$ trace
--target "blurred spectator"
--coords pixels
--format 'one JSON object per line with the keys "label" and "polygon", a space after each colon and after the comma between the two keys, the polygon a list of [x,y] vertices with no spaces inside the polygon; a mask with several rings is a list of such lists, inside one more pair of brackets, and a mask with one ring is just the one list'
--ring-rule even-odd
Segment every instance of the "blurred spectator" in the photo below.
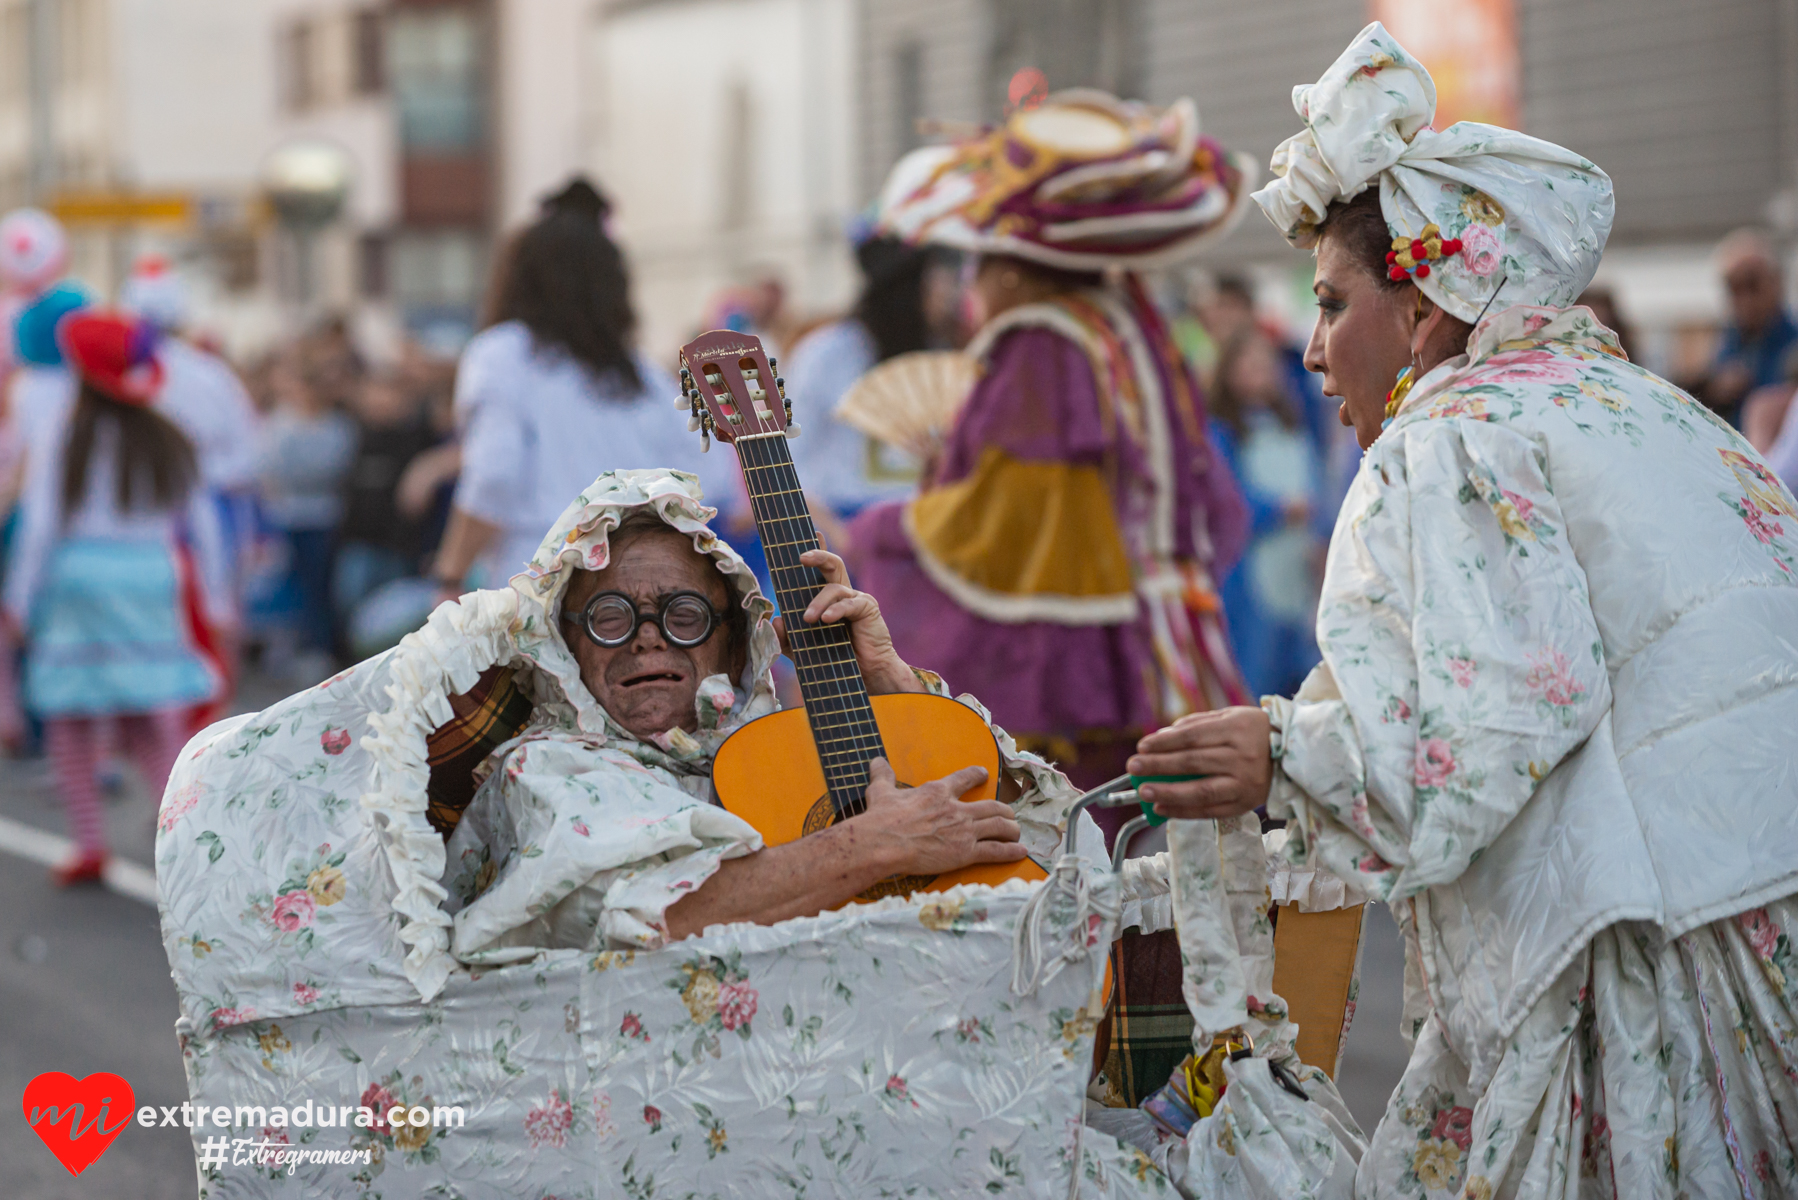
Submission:
{"label": "blurred spectator", "polygon": [[825,526],[834,528],[832,547],[845,552],[848,542],[839,525],[873,502],[909,496],[916,483],[919,465],[837,419],[831,413],[850,387],[874,365],[906,352],[953,347],[957,313],[958,255],[941,249],[911,247],[891,237],[880,236],[864,239],[855,250],[865,283],[854,308],[847,316],[816,328],[801,339],[784,360],[783,372],[803,434],[790,447],[814,509],[824,509]]}
{"label": "blurred spectator", "polygon": [[701,459],[697,436],[685,435],[683,419],[670,406],[679,391],[672,379],[631,348],[634,320],[624,257],[601,227],[610,205],[589,182],[578,178],[543,203],[540,218],[512,238],[496,268],[487,327],[468,344],[458,367],[455,408],[462,435],[462,473],[433,573],[446,594],[457,594],[466,586],[500,586],[527,562],[562,509],[598,474],[609,469],[666,466],[702,473],[708,494],[734,493],[736,473],[726,454]]}
{"label": "blurred spectator", "polygon": [[358,385],[351,410],[357,434],[355,455],[345,480],[343,514],[338,530],[332,585],[333,608],[340,629],[346,626],[354,608],[380,586],[421,573],[425,504],[400,506],[400,482],[416,459],[435,447],[441,439],[423,406],[394,371],[368,374]]}
{"label": "blurred spectator", "polygon": [[1615,334],[1621,347],[1633,361],[1636,355],[1633,328],[1623,316],[1614,292],[1609,286],[1597,285],[1588,288],[1579,296],[1575,303],[1590,309],[1598,320]]}
{"label": "blurred spectator", "polygon": [[1253,325],[1241,327],[1220,355],[1210,401],[1215,439],[1242,488],[1251,512],[1251,538],[1247,551],[1225,579],[1221,591],[1238,662],[1253,694],[1291,695],[1320,657],[1312,629],[1320,580],[1316,567],[1318,538],[1309,526],[1323,479],[1320,451],[1301,421],[1299,399],[1293,395],[1276,346]]}
{"label": "blurred spectator", "polygon": [[0,218],[0,326],[7,334],[0,338],[0,376],[15,363],[15,344],[11,332],[20,313],[53,286],[67,268],[68,248],[66,233],[59,221],[41,210],[33,208],[15,209]]}
{"label": "blurred spectator", "polygon": [[783,354],[801,332],[801,324],[788,309],[786,285],[777,270],[764,268],[755,273],[750,282],[725,288],[714,296],[706,308],[703,320],[704,329],[722,329],[754,334],[762,340],[767,353],[777,356]]}
{"label": "blurred spectator", "polygon": [[[176,425],[151,407],[164,375],[153,353],[154,331],[117,314],[83,313],[64,319],[59,337],[81,379],[76,403],[48,425],[29,458],[20,527],[3,596],[9,631],[29,635],[24,703],[46,721],[46,742],[77,846],[77,857],[55,872],[61,884],[98,881],[108,858],[97,781],[102,718],[115,718],[123,748],[135,759],[153,795],[160,796],[185,735],[183,709],[215,695],[220,678],[196,647],[193,619],[199,615],[225,631],[235,622],[216,510],[203,495],[195,448]],[[191,541],[199,568],[192,576],[179,568],[183,537]]]}
{"label": "blurred spectator", "polygon": [[1699,385],[1699,394],[1710,407],[1740,428],[1743,402],[1753,389],[1781,383],[1784,356],[1798,339],[1798,330],[1784,304],[1783,274],[1771,243],[1760,233],[1745,228],[1731,233],[1719,245],[1715,260],[1727,291],[1731,318],[1707,377]]}
{"label": "blurred spectator", "polygon": [[287,556],[283,600],[292,623],[269,638],[270,667],[302,677],[328,675],[333,644],[333,619],[330,584],[336,530],[343,513],[342,488],[355,456],[355,424],[328,400],[325,390],[293,360],[301,356],[290,351],[276,359],[268,376],[273,408],[259,437],[258,468],[267,519],[285,545]]}
{"label": "blurred spectator", "polygon": [[1332,528],[1335,516],[1359,465],[1361,452],[1351,432],[1338,421],[1337,405],[1323,395],[1321,378],[1306,370],[1303,360],[1303,341],[1288,337],[1279,324],[1258,314],[1251,284],[1243,277],[1228,274],[1214,278],[1202,273],[1194,276],[1185,293],[1186,310],[1173,322],[1178,343],[1209,389],[1217,386],[1221,356],[1226,348],[1254,329],[1274,347],[1287,394],[1317,457],[1319,474],[1312,519],[1315,531],[1326,537]]}
{"label": "blurred spectator", "polygon": [[[120,306],[154,328],[159,336],[156,355],[164,370],[164,382],[155,402],[157,411],[174,422],[193,444],[198,460],[201,488],[219,511],[234,590],[237,586],[255,534],[256,447],[259,418],[246,389],[228,362],[186,337],[190,314],[185,283],[167,259],[151,254],[137,261],[121,290]],[[208,641],[205,647],[230,682],[236,675],[236,647]],[[194,716],[196,728],[223,714],[211,708]]]}

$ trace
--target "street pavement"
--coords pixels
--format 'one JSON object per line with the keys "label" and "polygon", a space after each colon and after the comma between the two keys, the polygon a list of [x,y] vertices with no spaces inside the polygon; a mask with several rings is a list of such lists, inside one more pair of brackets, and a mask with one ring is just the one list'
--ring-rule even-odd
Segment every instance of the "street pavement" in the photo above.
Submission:
{"label": "street pavement", "polygon": [[[138,1105],[174,1106],[188,1098],[175,1031],[176,999],[152,904],[109,888],[54,889],[46,880],[41,833],[63,834],[63,819],[46,762],[40,759],[0,761],[0,1109],[10,1112],[29,1081],[43,1071],[63,1071],[80,1078],[99,1070],[121,1075],[133,1086]],[[188,1130],[127,1126],[106,1153],[78,1178],[70,1175],[19,1115],[0,1120],[0,1198],[7,1200],[192,1200],[198,1190]],[[1408,1052],[1398,1035],[1403,964],[1397,931],[1385,909],[1378,906],[1369,921],[1356,1019],[1351,1029],[1339,1086],[1363,1129],[1371,1129],[1402,1070]],[[108,829],[116,854],[147,869],[152,863],[155,803],[134,777],[107,805]],[[250,680],[245,690],[251,704],[269,703],[282,691],[267,680]]]}

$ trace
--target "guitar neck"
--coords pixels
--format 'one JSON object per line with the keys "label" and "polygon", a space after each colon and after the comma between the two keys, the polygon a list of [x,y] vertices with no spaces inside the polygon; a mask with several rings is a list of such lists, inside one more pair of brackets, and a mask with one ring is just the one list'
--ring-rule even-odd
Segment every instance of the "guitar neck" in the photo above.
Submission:
{"label": "guitar neck", "polygon": [[802,616],[825,582],[818,569],[801,564],[801,553],[820,547],[784,434],[738,436],[735,441],[753,512],[776,593],[775,598],[787,628],[789,649],[833,804],[843,818],[864,811],[869,761],[886,754],[846,624],[805,625]]}

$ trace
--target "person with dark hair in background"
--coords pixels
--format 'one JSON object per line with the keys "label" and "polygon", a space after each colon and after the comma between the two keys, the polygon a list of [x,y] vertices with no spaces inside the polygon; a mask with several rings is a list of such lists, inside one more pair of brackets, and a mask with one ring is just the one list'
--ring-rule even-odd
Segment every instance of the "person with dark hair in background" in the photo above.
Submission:
{"label": "person with dark hair in background", "polygon": [[279,355],[269,374],[275,409],[259,429],[257,463],[266,518],[286,549],[286,568],[276,607],[282,615],[264,645],[263,667],[314,681],[332,673],[335,637],[331,600],[331,577],[338,526],[343,514],[342,486],[351,468],[356,448],[356,426],[338,407],[337,398],[346,384],[328,356],[313,353],[303,344]]}
{"label": "person with dark hair in background", "polygon": [[395,372],[373,372],[359,383],[350,409],[357,426],[357,450],[344,482],[344,508],[332,573],[332,601],[339,634],[344,634],[355,607],[383,586],[421,572],[425,514],[402,503],[400,484],[414,461],[442,441],[419,397],[408,390]]}
{"label": "person with dark hair in background", "polygon": [[890,236],[870,235],[855,246],[865,284],[850,314],[817,328],[801,339],[784,362],[784,373],[804,435],[792,442],[792,452],[815,508],[824,507],[837,521],[846,521],[871,503],[908,496],[916,484],[919,465],[831,415],[849,388],[873,366],[910,351],[951,348],[955,343],[957,285],[955,255],[944,250],[909,246]]}
{"label": "person with dark hair in background", "polygon": [[[108,857],[97,775],[101,720],[115,719],[121,745],[135,760],[150,791],[159,799],[186,734],[182,718],[185,707],[211,698],[223,681],[196,647],[191,613],[202,612],[215,629],[229,630],[236,622],[217,510],[206,497],[195,447],[175,424],[152,408],[163,379],[151,327],[110,313],[80,313],[64,319],[57,336],[81,382],[75,405],[48,425],[29,456],[18,538],[12,549],[3,599],[7,633],[29,640],[23,688],[26,707],[45,720],[45,739],[77,848],[77,857],[54,872],[59,884],[99,881]],[[184,576],[178,553],[183,537],[193,545],[197,579]]]}
{"label": "person with dark hair in background", "polygon": [[[586,483],[607,469],[672,466],[700,473],[700,450],[670,406],[679,391],[673,381],[631,346],[635,322],[625,258],[603,228],[611,203],[586,179],[577,178],[543,201],[538,219],[511,238],[494,273],[486,327],[464,349],[456,375],[455,410],[462,441],[462,472],[433,572],[445,596],[460,594],[468,586],[500,586],[530,560],[545,530]],[[734,487],[735,472],[725,475],[724,455],[714,457],[705,471],[708,495]]]}

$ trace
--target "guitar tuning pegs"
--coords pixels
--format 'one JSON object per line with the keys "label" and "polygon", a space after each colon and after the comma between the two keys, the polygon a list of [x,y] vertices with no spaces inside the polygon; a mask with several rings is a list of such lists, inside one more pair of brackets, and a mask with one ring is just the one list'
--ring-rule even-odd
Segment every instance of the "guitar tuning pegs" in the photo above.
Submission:
{"label": "guitar tuning pegs", "polygon": [[699,417],[690,415],[687,425],[688,432],[697,432],[702,430],[702,423]]}
{"label": "guitar tuning pegs", "polygon": [[777,390],[781,395],[785,396],[784,387],[784,378],[776,375],[775,382]]}
{"label": "guitar tuning pegs", "polygon": [[691,408],[692,404],[691,398],[688,394],[684,393],[675,399],[673,406],[677,410],[687,410]]}
{"label": "guitar tuning pegs", "polygon": [[793,439],[799,437],[802,432],[801,426],[797,422],[789,421],[785,428],[785,436],[789,439]]}

